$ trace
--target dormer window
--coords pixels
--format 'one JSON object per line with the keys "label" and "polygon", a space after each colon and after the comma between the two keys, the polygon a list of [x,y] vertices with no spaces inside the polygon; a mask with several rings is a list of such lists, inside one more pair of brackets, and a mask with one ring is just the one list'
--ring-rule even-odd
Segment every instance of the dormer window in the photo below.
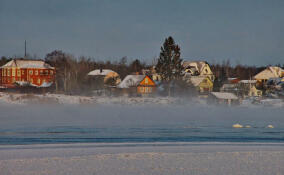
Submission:
{"label": "dormer window", "polygon": [[208,71],[209,70],[205,69],[205,72],[208,73]]}

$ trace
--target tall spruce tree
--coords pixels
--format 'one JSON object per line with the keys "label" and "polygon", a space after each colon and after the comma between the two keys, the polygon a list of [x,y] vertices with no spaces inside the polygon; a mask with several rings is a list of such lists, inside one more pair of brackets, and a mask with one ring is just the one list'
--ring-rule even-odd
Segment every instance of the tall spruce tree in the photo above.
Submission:
{"label": "tall spruce tree", "polygon": [[174,40],[171,36],[167,38],[166,38],[161,49],[161,50],[157,65],[156,66],[156,70],[161,76],[163,81],[170,82],[171,80],[175,80],[180,78],[181,77],[182,69],[182,63],[181,65],[182,60],[180,57],[180,47],[176,44],[175,44]]}

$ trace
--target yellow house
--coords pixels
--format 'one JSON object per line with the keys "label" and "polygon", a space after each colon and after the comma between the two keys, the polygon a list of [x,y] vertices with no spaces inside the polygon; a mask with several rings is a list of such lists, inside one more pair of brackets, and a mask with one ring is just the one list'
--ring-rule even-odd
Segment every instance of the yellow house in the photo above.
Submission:
{"label": "yellow house", "polygon": [[208,63],[204,61],[184,61],[182,64],[182,65],[184,69],[185,73],[188,73],[193,76],[198,76],[207,77],[213,82],[215,78],[215,77]]}
{"label": "yellow house", "polygon": [[201,77],[197,76],[193,76],[190,78],[190,82],[196,87],[198,91],[202,93],[203,92],[209,92],[213,90],[213,83],[209,77]]}
{"label": "yellow house", "polygon": [[284,70],[282,68],[278,67],[274,67],[270,66],[271,67],[268,67],[254,76],[254,79],[258,81],[258,82],[262,82],[262,83],[267,81],[268,79],[273,78],[279,78],[284,76]]}

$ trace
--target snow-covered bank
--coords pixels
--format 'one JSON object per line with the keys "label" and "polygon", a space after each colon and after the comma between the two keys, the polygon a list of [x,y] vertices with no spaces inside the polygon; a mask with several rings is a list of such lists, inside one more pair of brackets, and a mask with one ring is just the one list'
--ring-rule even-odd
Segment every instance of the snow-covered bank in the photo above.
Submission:
{"label": "snow-covered bank", "polygon": [[[110,104],[133,105],[137,105],[144,104],[148,105],[155,104],[159,105],[178,104],[186,104],[203,106],[207,106],[208,102],[204,99],[195,98],[169,97],[133,97],[119,96],[115,97],[101,96],[80,96],[76,95],[54,94],[49,93],[43,94],[32,94],[14,93],[10,93],[0,92],[0,104],[44,104]],[[281,108],[284,107],[284,99],[272,99],[264,98],[256,101],[253,99],[248,99],[242,100],[240,106],[243,107],[277,107]],[[215,104],[208,104],[211,105],[217,105]]]}
{"label": "snow-covered bank", "polygon": [[83,96],[70,95],[58,94],[49,94],[51,93],[43,94],[30,94],[10,93],[6,93],[0,92],[0,103],[13,104],[33,104],[31,103],[40,104],[124,104],[128,105],[135,104],[175,104],[182,103],[183,99],[171,97],[142,97],[144,98],[138,97],[130,97],[132,98],[120,96],[122,97],[105,97],[95,96],[91,97]]}
{"label": "snow-covered bank", "polygon": [[18,146],[15,148],[0,146],[0,171],[4,174],[22,175],[41,174],[55,174],[60,175],[66,174],[75,175],[80,174],[85,175],[92,175],[97,174],[104,175],[115,174],[119,175],[138,174],[155,174],[159,175],[184,174],[192,174],[199,175],[203,174],[214,175],[218,174],[222,175],[229,174],[233,175],[246,174],[254,175],[283,174],[284,170],[284,149],[283,145],[263,144],[245,144],[239,143],[237,144],[199,143],[184,145],[183,143],[174,145],[160,144],[144,146],[132,146],[123,145],[117,146],[114,144],[109,144],[109,146],[101,147],[97,144],[78,144],[76,145],[72,144],[55,146],[55,145]]}

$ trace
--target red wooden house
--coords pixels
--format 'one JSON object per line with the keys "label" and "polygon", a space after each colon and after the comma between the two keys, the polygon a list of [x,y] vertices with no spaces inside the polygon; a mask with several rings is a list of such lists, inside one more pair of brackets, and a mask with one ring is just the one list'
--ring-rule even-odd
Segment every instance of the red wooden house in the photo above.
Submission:
{"label": "red wooden house", "polygon": [[10,88],[15,87],[23,86],[44,87],[48,87],[52,85],[54,83],[55,79],[55,68],[51,66],[43,61],[39,60],[19,60],[15,59],[10,61],[4,65],[0,68],[0,82],[2,87]]}

